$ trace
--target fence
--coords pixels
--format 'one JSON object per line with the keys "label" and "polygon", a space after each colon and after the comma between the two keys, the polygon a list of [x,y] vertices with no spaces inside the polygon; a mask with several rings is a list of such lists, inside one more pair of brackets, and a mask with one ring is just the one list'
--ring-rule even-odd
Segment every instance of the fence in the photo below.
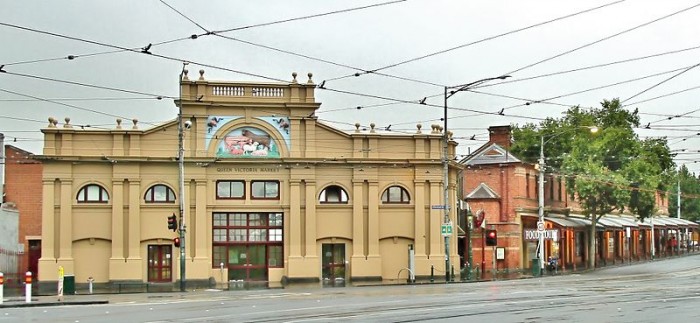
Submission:
{"label": "fence", "polygon": [[24,273],[20,273],[20,265],[23,255],[16,251],[12,251],[4,248],[0,248],[0,270],[4,275],[4,279],[5,295],[13,294],[13,290],[20,290],[23,286]]}

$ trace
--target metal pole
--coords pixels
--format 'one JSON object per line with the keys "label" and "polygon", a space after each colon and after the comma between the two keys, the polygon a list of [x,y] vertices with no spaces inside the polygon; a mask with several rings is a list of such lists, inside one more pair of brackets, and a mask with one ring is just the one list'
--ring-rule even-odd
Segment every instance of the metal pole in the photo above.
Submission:
{"label": "metal pole", "polygon": [[184,134],[182,114],[182,83],[183,76],[187,63],[183,61],[183,67],[179,77],[178,85],[179,87],[178,115],[177,119],[178,127],[178,157],[179,179],[179,201],[180,225],[179,229],[180,247],[180,291],[185,291],[186,285],[185,236],[186,229],[185,218],[186,220],[185,212],[184,195],[185,191],[184,184]]}
{"label": "metal pole", "polygon": [[[472,243],[471,239],[472,227],[472,216],[468,216],[467,233],[467,239],[468,243],[467,248],[468,252],[467,263],[467,280],[471,281],[472,277],[472,264],[473,260]],[[469,214],[471,214],[471,211],[469,211]]]}
{"label": "metal pole", "polygon": [[[680,219],[681,217],[681,197],[680,176],[680,169],[679,172],[677,186],[677,218]],[[682,229],[678,228],[676,236],[676,242],[678,255],[680,255],[681,251],[681,230]]]}
{"label": "metal pole", "polygon": [[654,227],[653,216],[654,215],[650,216],[651,222],[651,249],[650,247],[651,253],[651,259],[654,260],[655,256],[655,240]]}
{"label": "metal pole", "polygon": [[[444,177],[443,181],[444,191],[444,224],[449,224],[450,220],[449,215],[450,210],[449,203],[449,187],[448,182],[449,178],[448,169],[449,164],[448,155],[448,140],[449,140],[447,132],[447,112],[448,108],[447,103],[447,96],[448,88],[444,87],[444,113],[443,146],[443,167]],[[445,268],[446,282],[450,282],[450,254],[449,235],[444,235],[445,251]]]}
{"label": "metal pole", "polygon": [[[541,138],[540,153],[539,164],[538,199],[538,229],[540,226],[544,227],[544,174],[545,170],[544,145],[544,137],[542,134]],[[542,275],[544,270],[544,235],[540,231],[538,243],[539,255],[540,274]]]}

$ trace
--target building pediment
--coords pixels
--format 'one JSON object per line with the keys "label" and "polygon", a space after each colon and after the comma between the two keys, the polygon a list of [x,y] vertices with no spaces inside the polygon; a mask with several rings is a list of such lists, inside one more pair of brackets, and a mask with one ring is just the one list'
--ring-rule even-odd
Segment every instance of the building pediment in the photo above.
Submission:
{"label": "building pediment", "polygon": [[507,150],[498,144],[493,143],[483,147],[478,150],[473,154],[462,160],[462,163],[469,166],[492,164],[511,163],[519,163],[522,161],[513,155]]}
{"label": "building pediment", "polygon": [[495,191],[486,184],[482,182],[471,192],[464,198],[467,199],[499,199],[500,197]]}

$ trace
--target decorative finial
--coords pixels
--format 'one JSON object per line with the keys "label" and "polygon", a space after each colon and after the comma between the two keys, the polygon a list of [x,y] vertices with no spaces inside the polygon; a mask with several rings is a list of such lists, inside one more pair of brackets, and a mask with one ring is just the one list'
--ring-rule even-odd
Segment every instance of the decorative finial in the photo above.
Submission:
{"label": "decorative finial", "polygon": [[133,120],[132,118],[133,125],[132,129],[138,129],[137,122],[138,124],[138,119],[134,118]]}
{"label": "decorative finial", "polygon": [[189,80],[188,75],[188,71],[189,70],[185,69],[183,71],[183,79],[184,81],[188,81]]}
{"label": "decorative finial", "polygon": [[200,75],[198,80],[203,81],[204,79],[203,74],[204,76],[205,71],[202,69],[198,71],[200,72],[199,73]]}
{"label": "decorative finial", "polygon": [[59,121],[55,118],[54,117],[52,122],[54,127],[56,127],[58,122]]}
{"label": "decorative finial", "polygon": [[307,84],[313,84],[313,79],[312,81],[313,73],[310,72],[307,74],[308,78]]}
{"label": "decorative finial", "polygon": [[417,133],[419,134],[422,133],[421,128],[422,128],[422,124],[416,124],[417,129]]}
{"label": "decorative finial", "polygon": [[360,125],[361,127],[360,123],[355,123],[355,132],[358,133],[360,132]]}
{"label": "decorative finial", "polygon": [[49,122],[48,127],[50,128],[55,127],[55,125],[54,121],[55,121],[54,117],[49,117],[48,120]]}
{"label": "decorative finial", "polygon": [[447,136],[449,140],[452,140],[453,132],[451,131],[447,131]]}
{"label": "decorative finial", "polygon": [[296,80],[297,74],[298,73],[294,72],[292,74],[293,78],[292,83],[297,83],[297,78]]}
{"label": "decorative finial", "polygon": [[370,133],[375,133],[375,123],[371,123],[370,125],[371,129],[370,128]]}
{"label": "decorative finial", "polygon": [[64,128],[72,128],[72,126],[70,124],[70,119],[71,121],[70,117],[65,117],[64,119],[65,121]]}
{"label": "decorative finial", "polygon": [[117,123],[116,129],[122,129],[121,122],[122,124],[122,120],[123,119],[120,118],[116,119],[116,123]]}

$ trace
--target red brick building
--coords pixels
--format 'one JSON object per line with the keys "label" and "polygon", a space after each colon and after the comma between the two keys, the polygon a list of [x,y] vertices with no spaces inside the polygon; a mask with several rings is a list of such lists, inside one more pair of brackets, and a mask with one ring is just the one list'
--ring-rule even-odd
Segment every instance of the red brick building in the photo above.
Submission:
{"label": "red brick building", "polygon": [[[494,126],[489,128],[489,141],[461,161],[465,168],[462,174],[463,199],[469,204],[476,226],[471,232],[472,267],[488,274],[493,270],[494,265],[499,272],[531,272],[537,253],[538,190],[539,172],[534,163],[523,161],[509,152],[512,140],[510,126]],[[589,258],[587,245],[591,222],[581,211],[579,206],[566,192],[564,177],[549,173],[545,175],[544,194],[545,232],[545,259],[551,256],[558,259],[558,268],[565,270],[574,270],[584,268]],[[602,265],[650,258],[651,242],[651,227],[649,223],[639,223],[633,215],[621,214],[611,214],[602,217],[596,226],[596,264]],[[655,219],[655,241],[657,256],[665,256],[663,242],[666,237],[696,229],[697,225],[685,220],[669,218],[667,197],[657,193],[658,215],[664,215]],[[485,246],[484,231],[494,228],[498,233],[498,248]],[[467,237],[465,232],[460,241],[460,255],[466,263]]]}
{"label": "red brick building", "polygon": [[5,194],[4,201],[14,203],[19,212],[19,244],[24,247],[24,253],[21,259],[19,272],[31,271],[36,279],[38,273],[37,262],[41,254],[42,193],[42,177],[43,167],[41,162],[34,159],[34,154],[10,145],[5,145]]}

